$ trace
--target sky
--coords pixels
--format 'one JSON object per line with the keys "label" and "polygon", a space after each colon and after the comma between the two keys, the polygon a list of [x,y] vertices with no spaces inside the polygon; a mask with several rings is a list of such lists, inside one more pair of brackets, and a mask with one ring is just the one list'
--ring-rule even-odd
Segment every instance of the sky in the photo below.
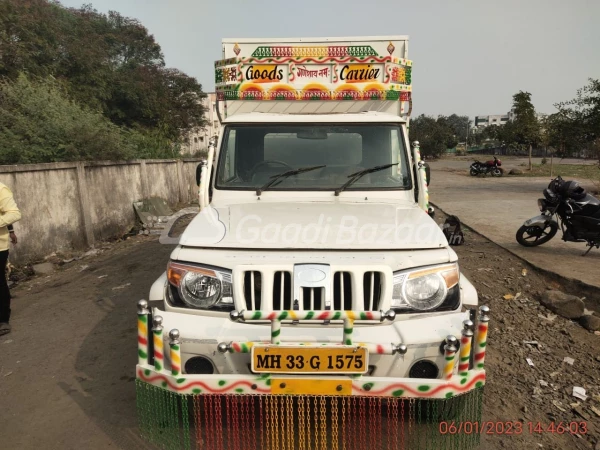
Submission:
{"label": "sky", "polygon": [[162,47],[167,66],[177,68],[198,79],[207,93],[214,89],[214,61],[221,58],[221,38],[251,38],[410,35],[409,59],[413,60],[413,114],[444,115],[455,113],[469,116],[507,113],[510,109],[513,95],[521,90],[530,92],[537,112],[555,113],[554,103],[574,98],[577,90],[587,84],[588,78],[600,78],[600,0],[407,0],[255,0],[251,2],[240,0],[61,0],[62,5],[76,7],[88,2],[101,12],[112,10],[141,21]]}

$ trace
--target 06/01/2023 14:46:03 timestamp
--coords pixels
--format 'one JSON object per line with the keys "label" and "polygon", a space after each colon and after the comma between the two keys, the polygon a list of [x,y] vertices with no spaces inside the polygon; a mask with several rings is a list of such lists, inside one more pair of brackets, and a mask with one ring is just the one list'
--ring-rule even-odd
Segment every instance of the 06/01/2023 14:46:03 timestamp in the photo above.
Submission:
{"label": "06/01/2023 14:46:03 timestamp", "polygon": [[583,421],[559,422],[534,422],[530,421],[526,422],[516,421],[481,421],[483,422],[469,421],[460,422],[450,421],[442,421],[439,425],[439,431],[441,435],[451,434],[487,434],[510,435],[518,435],[526,433],[533,434],[575,434],[582,435],[588,433],[587,422]]}

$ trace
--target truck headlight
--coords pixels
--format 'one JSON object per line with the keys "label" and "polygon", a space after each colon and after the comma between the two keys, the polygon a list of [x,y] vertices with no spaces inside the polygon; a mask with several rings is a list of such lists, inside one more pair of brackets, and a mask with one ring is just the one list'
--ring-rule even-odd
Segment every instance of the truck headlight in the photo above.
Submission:
{"label": "truck headlight", "polygon": [[167,277],[170,284],[176,288],[180,298],[186,305],[196,308],[208,309],[214,307],[233,305],[233,301],[231,277],[231,273],[227,271],[204,267],[182,264],[181,263],[169,262],[167,269]]}
{"label": "truck headlight", "polygon": [[458,301],[459,289],[458,291],[459,273],[458,265],[455,263],[409,270],[394,273],[394,283],[391,307],[398,309],[410,309],[418,311],[426,311],[435,309],[441,306],[449,297],[455,297]]}

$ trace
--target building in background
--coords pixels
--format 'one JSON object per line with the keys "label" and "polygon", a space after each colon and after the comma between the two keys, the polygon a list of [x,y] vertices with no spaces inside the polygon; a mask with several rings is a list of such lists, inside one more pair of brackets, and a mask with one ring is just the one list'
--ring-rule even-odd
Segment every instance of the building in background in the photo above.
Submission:
{"label": "building in background", "polygon": [[207,96],[202,101],[206,109],[206,114],[207,124],[205,128],[189,133],[188,137],[183,141],[181,155],[193,155],[201,152],[205,152],[208,150],[209,140],[211,137],[218,136],[220,131],[220,125],[216,110],[216,93],[207,93]]}
{"label": "building in background", "polygon": [[514,114],[512,111],[507,114],[501,115],[495,115],[475,116],[475,120],[474,124],[476,129],[481,129],[486,127],[490,125],[503,125],[512,120],[514,120]]}
{"label": "building in background", "polygon": [[[513,108],[507,114],[503,115],[486,115],[476,116],[474,123],[475,131],[480,130],[490,125],[504,125],[505,123],[515,121],[516,115]],[[548,115],[544,113],[536,113],[536,117],[538,121],[542,121]]]}

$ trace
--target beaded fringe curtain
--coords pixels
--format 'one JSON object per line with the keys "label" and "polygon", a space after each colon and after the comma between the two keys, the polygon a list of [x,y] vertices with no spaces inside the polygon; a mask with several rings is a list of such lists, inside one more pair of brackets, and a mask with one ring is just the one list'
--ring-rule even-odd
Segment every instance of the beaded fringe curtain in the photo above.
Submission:
{"label": "beaded fringe curtain", "polygon": [[137,380],[137,406],[141,432],[144,438],[163,449],[226,450],[400,450],[448,449],[465,450],[477,448],[480,439],[477,427],[459,429],[457,424],[478,423],[481,418],[483,388],[478,388],[462,395],[446,399],[404,399],[391,397],[284,395],[185,395],[173,393]]}

